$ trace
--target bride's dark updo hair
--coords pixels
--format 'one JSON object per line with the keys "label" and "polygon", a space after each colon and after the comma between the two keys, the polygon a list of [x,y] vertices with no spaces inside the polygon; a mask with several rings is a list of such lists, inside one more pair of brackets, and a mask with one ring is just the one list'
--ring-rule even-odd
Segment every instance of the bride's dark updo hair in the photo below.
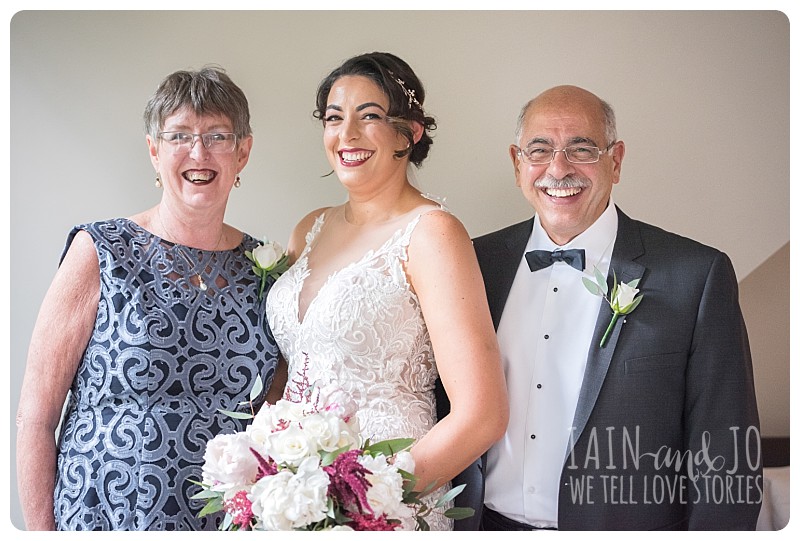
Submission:
{"label": "bride's dark updo hair", "polygon": [[[382,52],[373,52],[352,57],[330,73],[319,85],[316,97],[316,109],[313,114],[315,118],[325,121],[328,96],[337,79],[347,76],[359,76],[366,77],[375,82],[389,99],[389,109],[387,119],[395,130],[409,142],[409,147],[394,153],[397,159],[410,155],[408,159],[418,167],[425,159],[433,142],[429,132],[436,129],[435,118],[426,115],[423,107],[425,92],[421,82],[407,63],[393,54]],[[410,121],[418,122],[425,128],[420,139],[415,145]]]}

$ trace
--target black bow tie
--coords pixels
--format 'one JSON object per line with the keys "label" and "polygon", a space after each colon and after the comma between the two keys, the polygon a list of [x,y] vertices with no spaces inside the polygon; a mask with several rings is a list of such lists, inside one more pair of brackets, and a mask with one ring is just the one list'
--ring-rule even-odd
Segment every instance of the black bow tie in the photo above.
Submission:
{"label": "black bow tie", "polygon": [[545,250],[533,250],[525,253],[525,257],[531,271],[536,271],[547,267],[558,261],[566,263],[579,271],[583,271],[585,267],[585,249],[569,249],[567,250],[557,250],[552,252]]}

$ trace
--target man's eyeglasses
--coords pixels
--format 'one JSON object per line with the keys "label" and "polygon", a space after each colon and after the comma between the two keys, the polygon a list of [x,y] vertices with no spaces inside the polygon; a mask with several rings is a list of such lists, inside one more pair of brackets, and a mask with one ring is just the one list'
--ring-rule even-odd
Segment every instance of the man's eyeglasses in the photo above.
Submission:
{"label": "man's eyeglasses", "polygon": [[564,152],[566,158],[570,163],[581,164],[589,164],[597,162],[602,154],[607,153],[616,143],[616,141],[609,144],[604,150],[594,146],[580,145],[571,145],[561,149],[555,149],[550,146],[535,144],[530,145],[524,149],[517,147],[517,155],[523,159],[527,163],[536,165],[547,164],[554,160],[557,152]]}
{"label": "man's eyeglasses", "polygon": [[210,133],[196,134],[181,132],[159,132],[159,137],[174,154],[188,153],[193,147],[197,139],[201,140],[203,145],[208,152],[218,154],[233,152],[236,146],[237,136],[233,133],[218,132]]}

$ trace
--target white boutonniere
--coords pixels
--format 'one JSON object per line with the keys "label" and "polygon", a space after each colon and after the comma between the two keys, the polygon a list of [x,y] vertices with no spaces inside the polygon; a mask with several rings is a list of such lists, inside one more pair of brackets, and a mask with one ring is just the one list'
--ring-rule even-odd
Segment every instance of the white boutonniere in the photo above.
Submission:
{"label": "white boutonniere", "polygon": [[254,263],[253,270],[260,279],[260,284],[258,298],[261,300],[268,276],[276,279],[289,268],[288,255],[283,249],[279,243],[266,240],[253,250],[244,252],[246,256]]}
{"label": "white boutonniere", "polygon": [[639,289],[636,288],[640,280],[636,279],[627,283],[617,282],[616,273],[613,274],[614,278],[613,285],[610,295],[608,293],[608,286],[604,275],[595,267],[594,272],[595,282],[586,277],[582,278],[584,285],[590,293],[603,297],[612,309],[613,313],[612,319],[601,340],[600,347],[604,347],[606,341],[611,331],[614,327],[620,315],[626,315],[631,313],[639,304],[643,297],[639,294]]}

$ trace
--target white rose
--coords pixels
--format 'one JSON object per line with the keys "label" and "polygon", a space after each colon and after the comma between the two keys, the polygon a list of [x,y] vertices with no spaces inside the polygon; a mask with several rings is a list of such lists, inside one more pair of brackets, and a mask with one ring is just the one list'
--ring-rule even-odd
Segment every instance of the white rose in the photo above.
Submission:
{"label": "white rose", "polygon": [[258,266],[264,269],[270,270],[280,260],[283,255],[283,248],[277,242],[269,241],[264,244],[257,246],[252,252],[253,257]]}
{"label": "white rose", "polygon": [[317,453],[317,447],[315,442],[310,439],[308,434],[296,424],[292,424],[287,429],[275,432],[266,436],[265,447],[270,456],[278,463],[285,463],[293,466],[297,466],[306,458]]}
{"label": "white rose", "polygon": [[329,482],[328,476],[319,466],[318,457],[310,457],[301,462],[296,473],[284,470],[272,476],[263,477],[252,487],[252,509],[263,530],[288,530],[305,527],[310,524],[324,519],[327,511],[327,493]]}
{"label": "white rose", "polygon": [[274,405],[264,404],[254,418],[251,424],[247,426],[246,431],[253,441],[260,446],[266,445],[267,437],[274,432],[286,429],[292,423],[300,421],[305,415],[304,406],[296,403],[284,400],[280,400]]}
{"label": "white rose", "polygon": [[305,404],[282,399],[281,399],[269,409],[269,413],[273,426],[277,428],[281,421],[285,421],[294,422],[303,419],[308,413],[308,406]]}
{"label": "white rose", "polygon": [[612,299],[612,304],[615,309],[623,312],[630,306],[639,290],[630,286],[627,284],[620,282],[617,287],[615,299]]}
{"label": "white rose", "polygon": [[220,434],[208,442],[204,456],[203,475],[203,483],[210,485],[216,490],[227,490],[252,483],[258,473],[258,461],[250,450],[254,443],[245,433]]}
{"label": "white rose", "polygon": [[397,470],[396,466],[389,464],[386,457],[382,455],[375,457],[363,455],[357,461],[370,471],[365,478],[372,484],[367,491],[367,500],[375,516],[379,516],[384,513],[390,518],[400,518],[412,516],[413,512],[409,507],[402,503],[403,493],[403,479]]}
{"label": "white rose", "polygon": [[349,426],[341,419],[335,415],[329,412],[321,412],[319,413],[310,415],[301,421],[303,430],[307,435],[310,441],[313,441],[318,449],[322,449],[328,452],[331,452],[344,447],[350,448],[357,447],[360,441],[359,435],[351,431]]}

